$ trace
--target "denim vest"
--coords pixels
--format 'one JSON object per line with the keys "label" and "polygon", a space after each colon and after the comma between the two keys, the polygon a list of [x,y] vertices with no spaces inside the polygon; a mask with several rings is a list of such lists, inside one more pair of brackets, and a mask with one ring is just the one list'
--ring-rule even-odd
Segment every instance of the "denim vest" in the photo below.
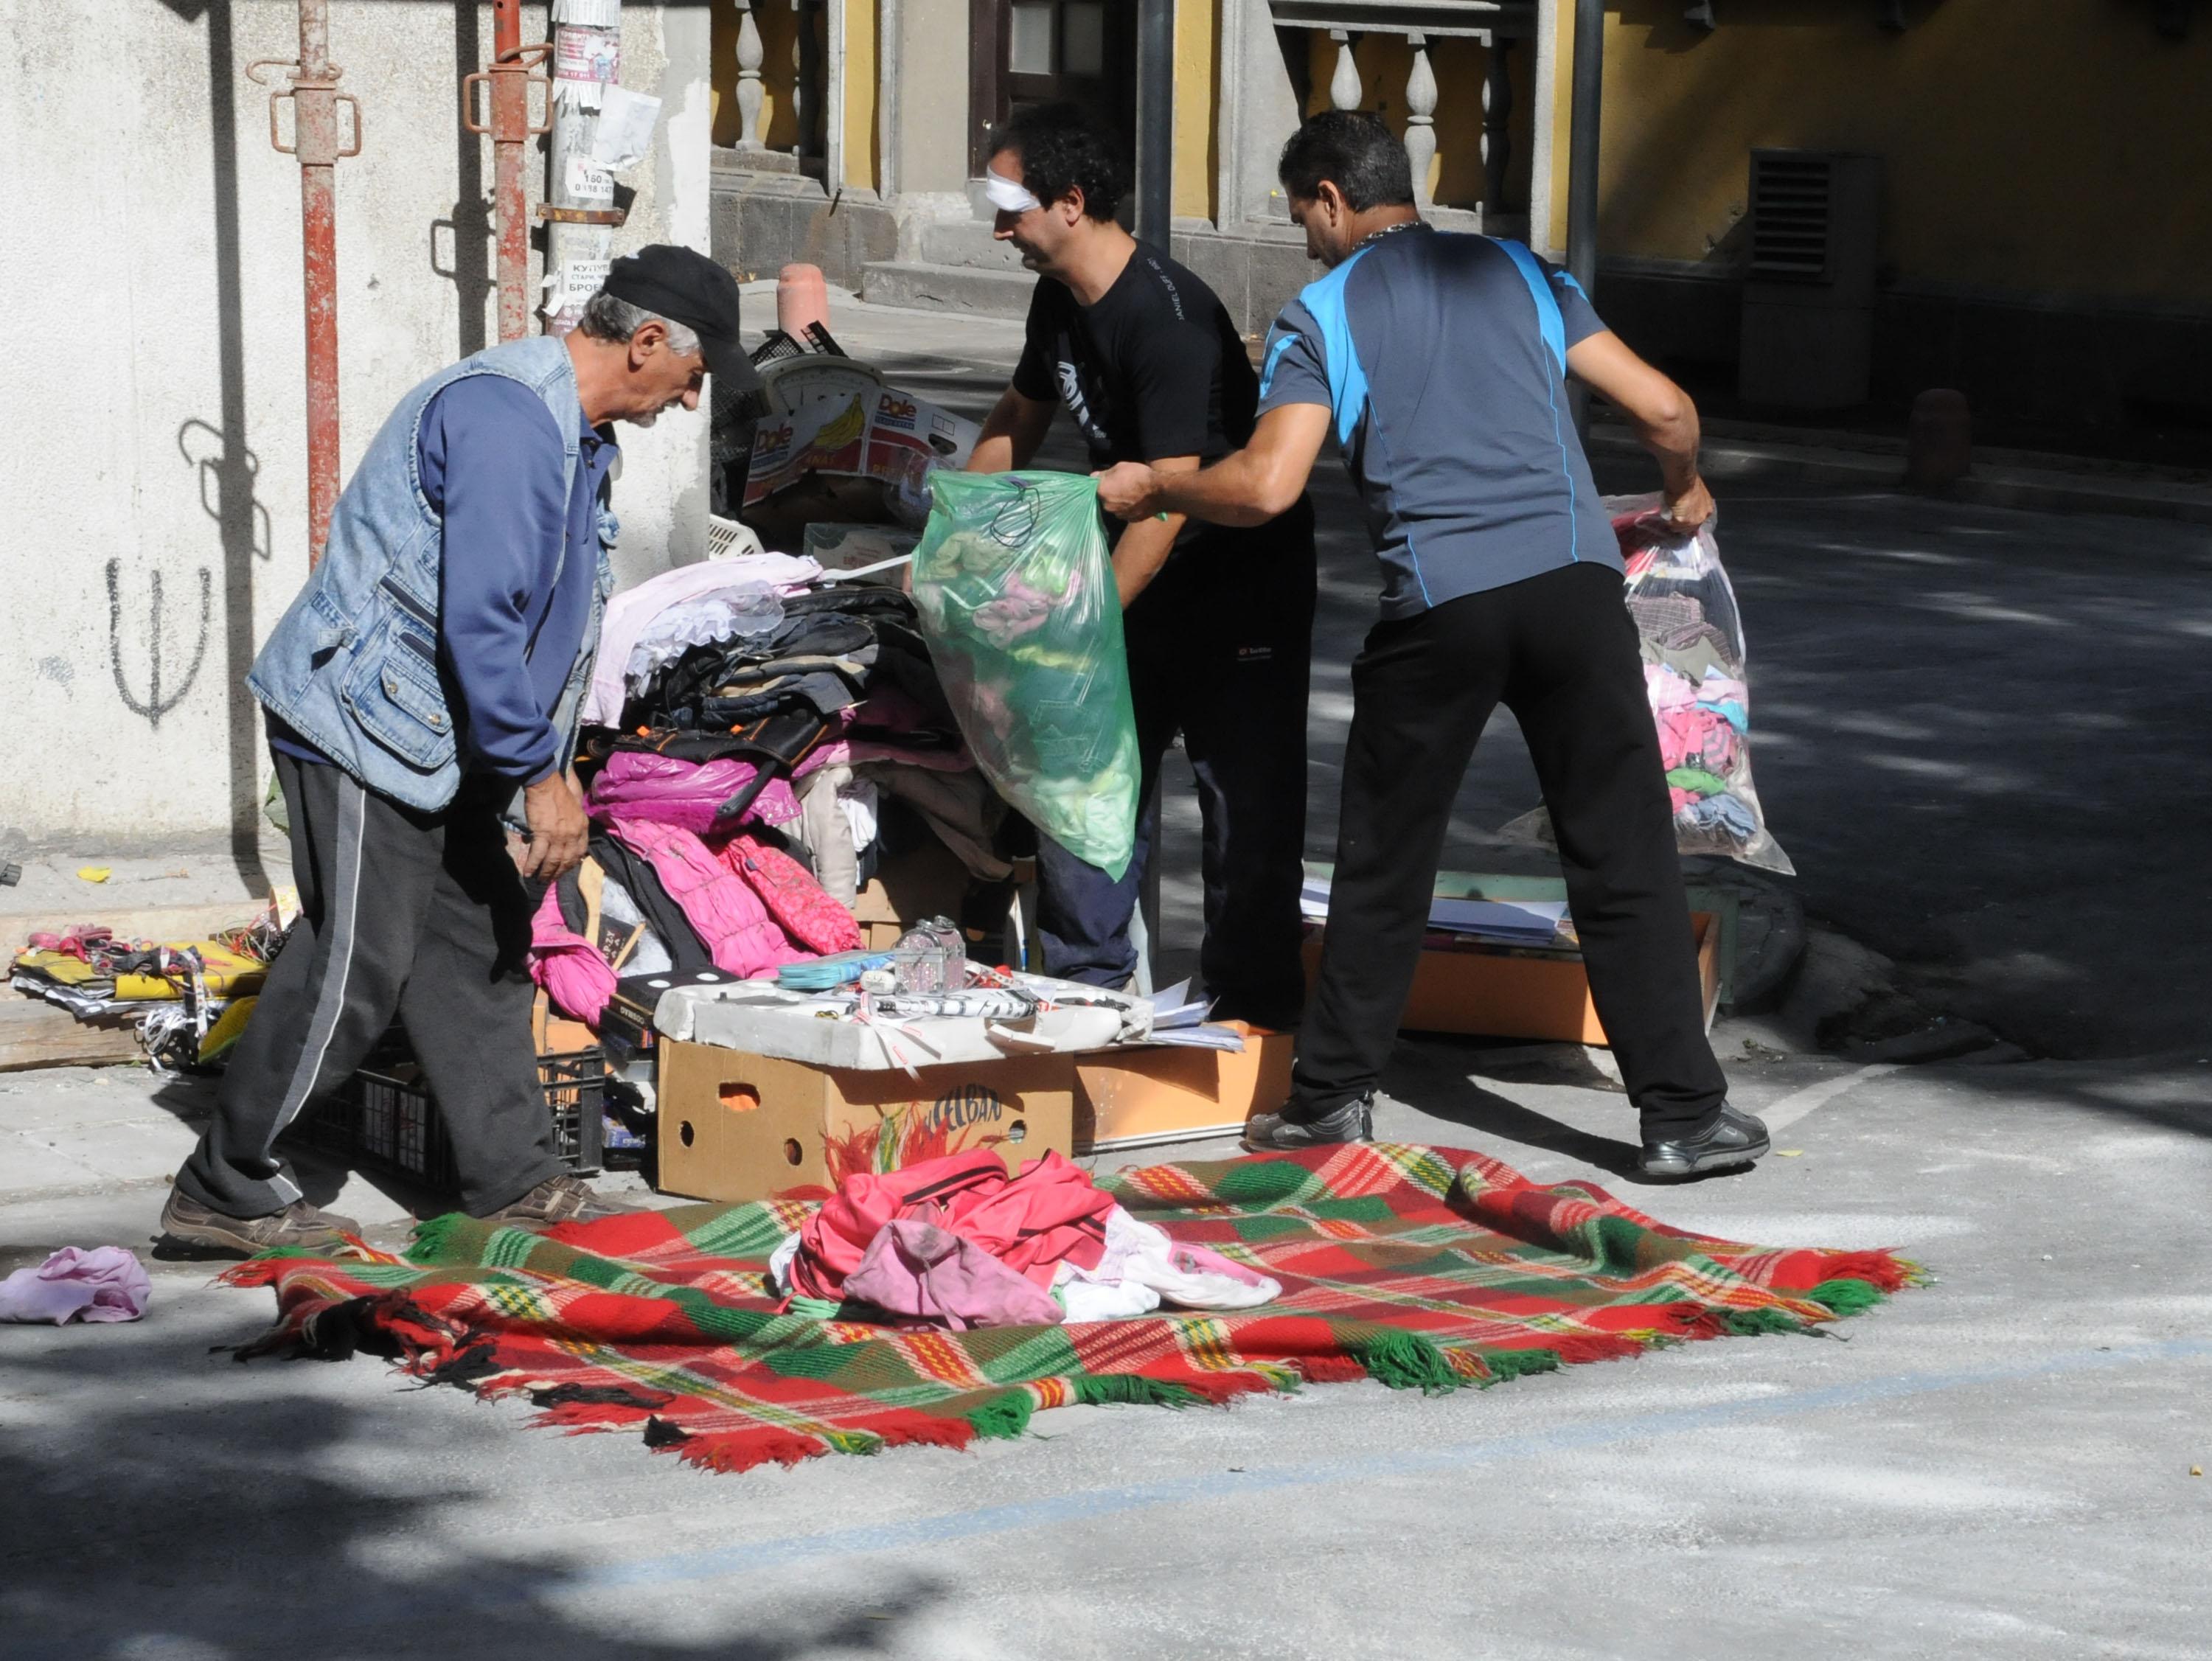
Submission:
{"label": "denim vest", "polygon": [[[573,488],[583,421],[571,360],[562,339],[540,336],[495,346],[434,375],[405,396],[379,432],[335,507],[325,555],[255,659],[246,684],[261,703],[367,788],[416,809],[437,812],[453,802],[464,773],[454,719],[438,666],[443,524],[421,491],[418,442],[422,414],[433,395],[466,375],[501,373],[541,397],[563,436],[563,502]],[[575,728],[613,576],[607,555],[619,528],[612,513],[599,512],[595,588],[582,641],[554,714],[563,767],[573,755]],[[563,545],[560,565],[577,553]]]}

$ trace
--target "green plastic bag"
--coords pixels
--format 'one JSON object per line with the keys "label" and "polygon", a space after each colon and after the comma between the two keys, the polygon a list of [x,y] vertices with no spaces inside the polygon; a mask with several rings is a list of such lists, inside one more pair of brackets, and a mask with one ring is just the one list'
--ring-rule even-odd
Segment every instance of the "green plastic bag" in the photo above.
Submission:
{"label": "green plastic bag", "polygon": [[969,474],[940,470],[929,475],[933,506],[913,561],[913,594],[939,679],[979,767],[1006,801],[1061,846],[1119,880],[1132,858],[1140,774],[1120,605],[1091,478],[1060,473]]}

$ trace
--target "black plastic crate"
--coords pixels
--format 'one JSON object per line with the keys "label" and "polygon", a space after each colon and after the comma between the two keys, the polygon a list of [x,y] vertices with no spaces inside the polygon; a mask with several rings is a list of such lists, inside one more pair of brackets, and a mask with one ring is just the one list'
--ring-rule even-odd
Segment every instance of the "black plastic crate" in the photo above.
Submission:
{"label": "black plastic crate", "polygon": [[[457,1184],[447,1132],[439,1108],[404,1045],[387,1042],[316,1113],[309,1133],[317,1145],[349,1161],[373,1165],[435,1189],[451,1191]],[[569,1169],[583,1175],[602,1169],[603,1119],[612,1082],[605,1053],[592,1050],[538,1058],[541,1084],[554,1125],[557,1153]]]}

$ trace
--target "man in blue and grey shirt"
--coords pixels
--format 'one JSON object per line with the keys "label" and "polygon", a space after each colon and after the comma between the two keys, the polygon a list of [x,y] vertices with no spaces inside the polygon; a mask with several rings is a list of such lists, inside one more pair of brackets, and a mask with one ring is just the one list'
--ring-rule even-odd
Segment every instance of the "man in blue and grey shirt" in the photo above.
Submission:
{"label": "man in blue and grey shirt", "polygon": [[544,888],[583,859],[588,826],[568,769],[611,575],[613,421],[649,425],[665,409],[696,409],[705,374],[758,388],[739,342],[736,282],[696,252],[657,245],[617,262],[573,334],[507,342],[440,372],[407,394],[374,439],[336,508],[325,555],[256,659],[247,683],[264,708],[303,911],[228,1065],[214,1120],[179,1172],[161,1222],[173,1242],[204,1253],[246,1256],[274,1246],[327,1247],[355,1226],[312,1206],[275,1143],[299,1114],[351,1076],[397,1015],[443,1113],[464,1210],[521,1227],[581,1220],[616,1208],[563,1167],[538,1077],[525,958]]}
{"label": "man in blue and grey shirt", "polygon": [[1641,1171],[1665,1178],[1747,1165],[1768,1149],[1764,1125],[1727,1104],[1725,1080],[1706,1040],[1689,916],[1617,545],[1569,414],[1567,376],[1588,384],[1620,407],[1661,464],[1671,516],[1690,528],[1713,512],[1697,467],[1698,421],[1687,397],[1606,330],[1577,284],[1517,243],[1437,232],[1419,221],[1405,149],[1373,117],[1334,111],[1308,120],[1285,146],[1279,177],[1312,255],[1330,269],[1285,309],[1264,347],[1258,421],[1249,446],[1202,471],[1166,475],[1129,463],[1101,476],[1101,501],[1127,519],[1163,510],[1226,524],[1255,523],[1298,497],[1326,437],[1335,436],[1364,504],[1382,568],[1382,615],[1352,668],[1354,707],[1345,763],[1339,849],[1319,980],[1300,1034],[1291,1101],[1247,1126],[1247,1146],[1277,1149],[1358,1139],[1371,1133],[1371,1100],[1412,982],[1454,800],[1480,735],[1498,702],[1511,709],[1527,740],[1554,827],[1593,998],[1642,1119]]}

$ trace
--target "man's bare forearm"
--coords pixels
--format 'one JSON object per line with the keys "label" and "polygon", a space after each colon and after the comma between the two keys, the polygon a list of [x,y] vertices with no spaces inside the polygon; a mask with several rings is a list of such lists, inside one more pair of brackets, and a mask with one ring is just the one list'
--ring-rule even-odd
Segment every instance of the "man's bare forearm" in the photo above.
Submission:
{"label": "man's bare forearm", "polygon": [[1275,505],[1267,474],[1249,451],[1238,451],[1214,465],[1196,471],[1161,476],[1155,499],[1158,510],[1225,525],[1247,526],[1261,524],[1278,516],[1289,504]]}
{"label": "man's bare forearm", "polygon": [[1689,489],[1699,479],[1698,459],[1701,435],[1699,421],[1694,407],[1686,399],[1665,420],[1638,423],[1639,439],[1659,464],[1667,495],[1673,498]]}
{"label": "man's bare forearm", "polygon": [[1121,603],[1126,609],[1159,572],[1171,554],[1184,522],[1182,515],[1170,514],[1164,518],[1155,517],[1127,525],[1113,549],[1112,563]]}
{"label": "man's bare forearm", "polygon": [[1030,465],[1049,426],[1053,407],[1027,399],[1009,385],[989,414],[964,470],[984,473],[1013,470]]}

